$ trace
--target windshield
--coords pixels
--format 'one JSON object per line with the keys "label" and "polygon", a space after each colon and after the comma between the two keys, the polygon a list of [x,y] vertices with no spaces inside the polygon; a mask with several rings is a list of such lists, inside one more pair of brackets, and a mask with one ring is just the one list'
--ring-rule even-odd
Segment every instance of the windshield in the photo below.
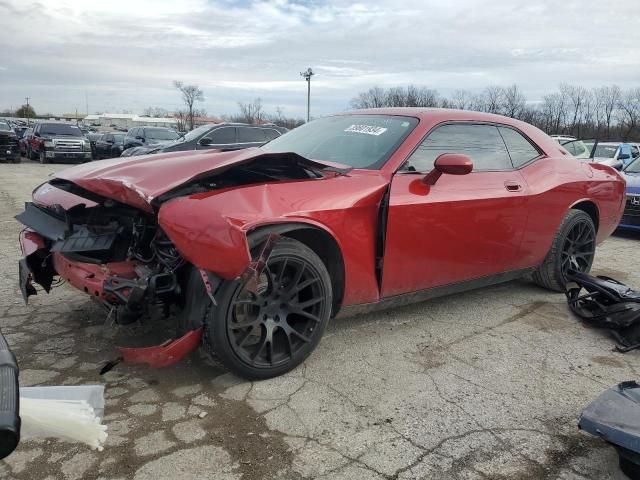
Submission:
{"label": "windshield", "polygon": [[160,128],[145,128],[145,133],[146,137],[150,139],[163,140],[174,140],[178,138],[178,134],[174,131],[166,129]]}
{"label": "windshield", "polygon": [[626,173],[640,173],[640,157],[638,157],[626,167],[623,171]]}
{"label": "windshield", "polygon": [[40,132],[43,135],[60,135],[77,136],[81,137],[83,134],[79,128],[75,126],[63,124],[42,124]]}
{"label": "windshield", "polygon": [[10,126],[7,122],[3,121],[0,121],[0,130],[5,131],[11,131],[11,127]]}
{"label": "windshield", "polygon": [[618,147],[617,145],[605,145],[599,144],[596,148],[594,156],[598,158],[614,158],[616,152]]}
{"label": "windshield", "polygon": [[210,124],[206,124],[208,125],[203,125],[194,129],[187,133],[178,140],[181,142],[186,142],[194,140],[210,130],[214,125]]}
{"label": "windshield", "polygon": [[268,152],[293,152],[309,159],[333,162],[364,169],[380,169],[418,123],[417,119],[409,117],[373,115],[344,115],[318,119],[297,128],[275,139],[260,148]]}
{"label": "windshield", "polygon": [[568,140],[566,141],[561,141],[562,146],[574,156],[581,159],[586,159],[590,157],[591,149],[587,147],[583,141],[579,140]]}

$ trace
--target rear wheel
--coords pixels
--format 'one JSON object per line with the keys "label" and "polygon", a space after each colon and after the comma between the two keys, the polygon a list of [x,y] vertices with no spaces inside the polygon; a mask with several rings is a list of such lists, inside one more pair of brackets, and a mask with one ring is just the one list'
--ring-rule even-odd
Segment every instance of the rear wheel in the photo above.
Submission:
{"label": "rear wheel", "polygon": [[556,291],[565,291],[566,276],[569,269],[585,273],[590,271],[595,256],[596,240],[596,229],[593,221],[587,213],[581,210],[570,210],[563,220],[549,252],[544,262],[533,274],[534,281],[545,288]]}
{"label": "rear wheel", "polygon": [[223,283],[217,293],[218,306],[210,311],[205,341],[225,366],[238,375],[250,379],[263,379],[280,375],[293,369],[307,358],[319,342],[330,317],[332,301],[331,281],[326,268],[321,259],[307,246],[295,240],[283,238],[277,241],[262,272],[257,279],[257,288],[255,292],[250,291],[245,283],[233,281]]}

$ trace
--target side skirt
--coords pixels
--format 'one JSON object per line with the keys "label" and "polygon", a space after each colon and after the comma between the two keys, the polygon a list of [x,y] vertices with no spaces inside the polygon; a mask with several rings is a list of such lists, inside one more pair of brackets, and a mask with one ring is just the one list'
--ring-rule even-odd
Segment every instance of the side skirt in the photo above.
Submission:
{"label": "side skirt", "polygon": [[345,306],[342,307],[336,318],[343,318],[397,307],[425,301],[440,297],[476,289],[506,282],[521,278],[527,274],[531,273],[536,269],[532,268],[510,271],[466,281],[403,294],[390,297],[384,298],[378,302]]}

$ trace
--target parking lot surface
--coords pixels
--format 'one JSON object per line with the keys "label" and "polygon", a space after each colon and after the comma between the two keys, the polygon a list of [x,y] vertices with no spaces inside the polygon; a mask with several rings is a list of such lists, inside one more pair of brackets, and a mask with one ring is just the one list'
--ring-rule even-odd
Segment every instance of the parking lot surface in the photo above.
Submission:
{"label": "parking lot surface", "polygon": [[[33,188],[63,166],[28,163],[0,166],[0,326],[21,364],[21,385],[70,385],[100,383],[106,384],[106,423],[109,435],[104,452],[55,440],[27,440],[0,465],[0,478],[31,479],[263,479],[325,478],[330,479],[525,479],[621,479],[614,450],[576,430],[580,411],[603,390],[622,381],[640,378],[640,352],[613,353],[613,340],[604,332],[583,327],[569,312],[563,295],[549,293],[523,280],[375,314],[333,321],[318,348],[302,367],[280,378],[252,383],[233,376],[202,354],[195,354],[181,364],[161,370],[120,364],[101,378],[99,368],[116,355],[113,346],[122,335],[144,336],[151,327],[119,327],[105,324],[105,312],[84,295],[63,284],[47,295],[42,291],[24,307],[17,284],[18,224],[12,217],[21,211]],[[608,239],[597,251],[594,269],[640,289],[640,236],[620,235]]]}

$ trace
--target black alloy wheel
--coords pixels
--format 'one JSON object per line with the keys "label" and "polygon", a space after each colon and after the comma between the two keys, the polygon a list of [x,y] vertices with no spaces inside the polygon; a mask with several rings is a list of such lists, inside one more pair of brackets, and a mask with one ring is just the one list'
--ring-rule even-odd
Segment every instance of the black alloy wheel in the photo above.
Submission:
{"label": "black alloy wheel", "polygon": [[562,273],[565,278],[568,271],[572,270],[580,272],[589,272],[595,255],[595,232],[592,221],[583,220],[575,223],[566,235],[565,240],[561,254],[561,269]]}
{"label": "black alloy wheel", "polygon": [[293,369],[308,357],[318,344],[330,317],[332,302],[331,282],[326,267],[318,256],[305,245],[295,240],[285,238],[277,241],[264,269],[257,278],[257,289],[253,291],[239,281],[224,283],[220,289],[222,293],[218,307],[213,310],[213,317],[208,326],[211,330],[205,338],[219,359],[233,372],[245,378],[258,379],[274,377]]}
{"label": "black alloy wheel", "polygon": [[567,271],[573,270],[585,273],[589,272],[594,261],[596,246],[596,235],[597,231],[593,220],[589,214],[582,210],[572,209],[565,216],[562,221],[548,253],[543,263],[533,273],[532,277],[535,282],[544,287],[551,290],[561,292],[565,290]]}

